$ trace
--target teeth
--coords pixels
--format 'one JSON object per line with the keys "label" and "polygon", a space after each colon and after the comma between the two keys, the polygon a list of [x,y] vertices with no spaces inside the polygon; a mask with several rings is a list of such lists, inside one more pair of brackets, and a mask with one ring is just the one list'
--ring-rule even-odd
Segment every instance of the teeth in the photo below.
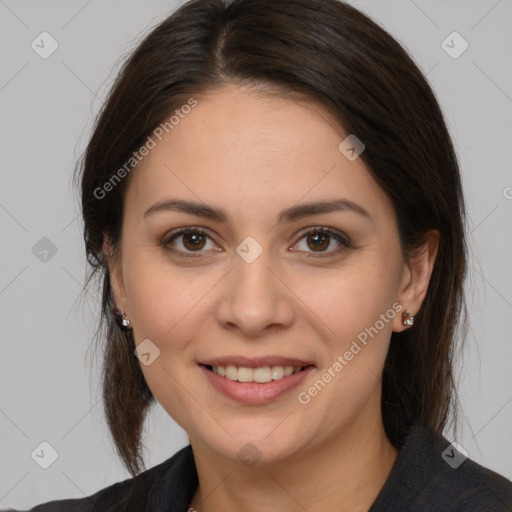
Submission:
{"label": "teeth", "polygon": [[[232,365],[228,365],[227,367],[226,365],[225,377],[231,380],[237,380],[238,378],[238,368]],[[214,372],[216,367],[214,367],[213,366]]]}
{"label": "teeth", "polygon": [[264,383],[272,381],[272,371],[271,367],[267,366],[268,367],[257,368],[252,371],[254,381],[260,383]]}
{"label": "teeth", "polygon": [[225,366],[213,366],[212,368],[213,372],[230,380],[242,382],[248,382],[267,383],[273,380],[278,380],[282,378],[296,373],[300,371],[302,367],[282,366],[268,366],[256,368],[238,367],[231,365]]}
{"label": "teeth", "polygon": [[281,379],[284,375],[284,368],[281,366],[276,366],[272,367],[272,380],[277,380]]}
{"label": "teeth", "polygon": [[250,382],[254,380],[254,373],[253,369],[241,367],[242,368],[238,368],[238,378],[237,380],[241,382]]}

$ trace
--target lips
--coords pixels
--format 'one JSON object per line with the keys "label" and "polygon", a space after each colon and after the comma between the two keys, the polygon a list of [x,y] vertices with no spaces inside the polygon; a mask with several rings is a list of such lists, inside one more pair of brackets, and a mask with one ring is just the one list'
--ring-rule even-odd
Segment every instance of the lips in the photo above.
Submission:
{"label": "lips", "polygon": [[260,405],[278,398],[297,386],[315,367],[313,363],[303,360],[278,356],[269,356],[254,358],[249,358],[242,356],[230,356],[205,360],[199,364],[208,380],[218,391],[232,399],[254,405]]}

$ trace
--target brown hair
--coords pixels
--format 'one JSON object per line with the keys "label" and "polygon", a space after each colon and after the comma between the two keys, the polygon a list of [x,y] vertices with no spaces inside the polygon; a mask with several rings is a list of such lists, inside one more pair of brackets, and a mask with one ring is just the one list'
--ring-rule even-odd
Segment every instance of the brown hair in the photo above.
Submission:
{"label": "brown hair", "polygon": [[392,335],[383,375],[382,415],[388,437],[395,444],[400,444],[406,424],[416,422],[441,432],[448,423],[450,411],[456,416],[456,398],[452,364],[458,323],[465,327],[463,284],[466,270],[465,211],[457,160],[440,108],[426,79],[403,48],[391,36],[357,9],[335,0],[191,0],[162,22],[142,41],[124,65],[95,124],[94,131],[76,173],[80,181],[86,254],[92,268],[87,284],[98,271],[103,284],[102,313],[97,335],[105,344],[103,368],[103,401],[108,424],[122,462],[134,476],[142,468],[141,437],[145,415],[153,399],[134,354],[133,333],[120,331],[112,318],[113,299],[108,265],[101,248],[106,234],[115,248],[119,247],[124,195],[131,173],[100,199],[97,191],[125,164],[153,130],[175,109],[186,103],[189,98],[230,83],[257,86],[269,86],[284,93],[300,95],[326,107],[348,132],[355,134],[367,146],[361,157],[395,207],[403,252],[409,254],[425,242],[425,234],[433,228],[440,232],[440,244],[427,294],[412,328]]}

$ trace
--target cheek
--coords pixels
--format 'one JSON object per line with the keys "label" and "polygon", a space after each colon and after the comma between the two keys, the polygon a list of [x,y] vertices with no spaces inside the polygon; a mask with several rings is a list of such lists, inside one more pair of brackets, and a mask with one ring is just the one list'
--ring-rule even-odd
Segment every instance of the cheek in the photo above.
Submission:
{"label": "cheek", "polygon": [[375,391],[379,387],[383,367],[387,353],[394,319],[398,313],[393,307],[397,307],[396,298],[397,265],[393,266],[398,259],[385,259],[374,253],[368,252],[339,272],[334,272],[324,279],[315,280],[316,287],[310,285],[306,302],[328,328],[327,335],[324,339],[325,357],[313,388],[301,390],[307,394],[302,398],[306,401],[310,399],[311,410],[321,411],[335,423],[340,412],[336,407],[325,412],[326,404],[343,404],[344,414],[349,416],[355,411],[363,408],[370,397],[375,397]]}
{"label": "cheek", "polygon": [[197,275],[164,265],[153,258],[139,254],[132,259],[126,258],[125,282],[127,287],[130,312],[133,322],[136,346],[147,339],[151,340],[159,350],[159,355],[148,365],[141,364],[141,369],[148,385],[157,400],[182,428],[193,423],[190,418],[190,394],[196,395],[195,382],[188,377],[195,366],[193,347],[193,341],[204,324],[205,317],[208,313],[205,308],[209,307],[205,295],[218,279],[210,274]]}
{"label": "cheek", "polygon": [[180,269],[164,262],[160,256],[156,256],[149,251],[136,250],[131,254],[126,255],[124,268],[125,284],[127,291],[128,305],[134,328],[135,338],[137,343],[146,338],[153,339],[160,344],[167,345],[169,340],[173,340],[172,348],[179,348],[180,333],[186,332],[189,339],[193,334],[194,330],[201,300],[205,294],[215,283],[215,276],[194,268]]}
{"label": "cheek", "polygon": [[[314,280],[316,286],[304,283],[303,293],[305,297],[304,301],[309,307],[325,324],[334,348],[341,350],[361,333],[365,332],[376,325],[379,335],[384,338],[389,337],[392,329],[392,319],[395,313],[392,307],[397,295],[397,268],[391,268],[389,262],[384,261],[373,254],[367,254],[349,266]],[[382,321],[380,316],[388,312],[387,317]]]}
{"label": "cheek", "polygon": [[324,340],[325,355],[315,380],[310,383],[310,387],[302,388],[299,401],[310,413],[305,421],[305,428],[315,428],[314,417],[321,416],[327,425],[339,425],[344,419],[352,417],[367,407],[378,408],[380,399],[377,391],[380,387],[382,371],[387,353],[394,318],[398,314],[393,307],[395,300],[394,280],[389,274],[380,272],[378,265],[364,265],[364,271],[360,268],[338,274],[337,278],[325,280],[323,288],[310,289],[307,302],[311,309],[319,314],[323,323],[329,327],[329,335]]}

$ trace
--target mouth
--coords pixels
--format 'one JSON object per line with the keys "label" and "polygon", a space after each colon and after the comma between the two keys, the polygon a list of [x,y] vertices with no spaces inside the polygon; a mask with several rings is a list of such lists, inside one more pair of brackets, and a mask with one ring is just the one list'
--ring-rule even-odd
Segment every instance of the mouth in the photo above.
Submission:
{"label": "mouth", "polygon": [[231,357],[201,362],[199,366],[211,387],[225,397],[249,405],[265,405],[289,394],[293,389],[298,387],[316,367],[314,364],[304,361],[279,357],[271,357],[255,359],[249,359],[242,357]]}

